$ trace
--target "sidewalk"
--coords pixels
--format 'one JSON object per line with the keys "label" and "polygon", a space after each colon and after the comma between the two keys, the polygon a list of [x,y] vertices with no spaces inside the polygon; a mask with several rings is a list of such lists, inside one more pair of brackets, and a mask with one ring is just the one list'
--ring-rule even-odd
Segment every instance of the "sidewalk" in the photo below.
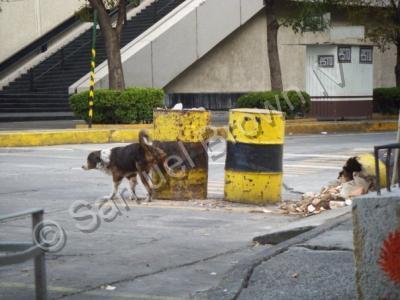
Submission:
{"label": "sidewalk", "polygon": [[208,299],[212,300],[235,299],[283,299],[356,299],[354,262],[353,255],[353,242],[351,213],[349,213],[314,229],[274,246],[268,248],[242,261],[227,273],[216,287],[204,292],[195,294],[193,299]]}

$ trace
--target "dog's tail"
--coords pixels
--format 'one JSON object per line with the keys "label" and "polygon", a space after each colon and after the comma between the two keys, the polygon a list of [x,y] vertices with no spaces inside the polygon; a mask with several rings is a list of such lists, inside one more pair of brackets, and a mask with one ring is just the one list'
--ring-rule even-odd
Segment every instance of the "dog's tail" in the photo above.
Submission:
{"label": "dog's tail", "polygon": [[146,130],[142,129],[139,133],[139,142],[143,147],[152,146],[152,143],[149,136],[148,132]]}

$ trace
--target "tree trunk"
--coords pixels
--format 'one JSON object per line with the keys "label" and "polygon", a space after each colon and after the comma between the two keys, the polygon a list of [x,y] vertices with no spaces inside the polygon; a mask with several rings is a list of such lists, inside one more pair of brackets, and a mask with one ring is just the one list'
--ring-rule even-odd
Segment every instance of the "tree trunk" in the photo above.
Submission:
{"label": "tree trunk", "polygon": [[396,87],[400,87],[400,43],[397,43],[397,47],[396,45],[397,51],[397,56],[395,70],[396,86]]}
{"label": "tree trunk", "polygon": [[89,0],[92,7],[98,11],[98,17],[99,23],[104,39],[106,49],[109,74],[109,88],[120,90],[125,89],[125,84],[120,51],[120,39],[121,33],[126,17],[126,0],[119,0],[119,9],[116,27],[112,27],[112,20],[108,14],[105,6],[103,0]]}
{"label": "tree trunk", "polygon": [[271,85],[271,89],[278,91],[283,91],[282,75],[279,55],[278,42],[278,36],[279,24],[273,9],[272,5],[265,5],[267,21],[267,38],[268,56],[270,69]]}
{"label": "tree trunk", "polygon": [[121,58],[120,47],[120,40],[114,28],[110,35],[104,35],[105,42],[106,46],[108,68],[109,72],[108,77],[109,75],[109,88],[112,89],[121,90],[125,89],[124,75],[123,70]]}

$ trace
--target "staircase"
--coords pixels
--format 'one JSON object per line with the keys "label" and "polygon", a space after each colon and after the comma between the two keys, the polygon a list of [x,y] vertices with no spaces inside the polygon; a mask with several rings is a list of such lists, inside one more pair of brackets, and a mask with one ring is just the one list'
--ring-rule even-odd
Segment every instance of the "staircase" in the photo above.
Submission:
{"label": "staircase", "polygon": [[[68,105],[68,87],[90,71],[91,35],[91,30],[89,29],[74,40],[60,49],[45,60],[12,82],[0,92],[0,122],[38,120],[48,120],[75,119]],[[185,0],[156,0],[125,24],[121,37],[121,48],[133,40],[183,2]],[[96,65],[106,60],[106,54],[103,37],[98,30],[96,45]]]}

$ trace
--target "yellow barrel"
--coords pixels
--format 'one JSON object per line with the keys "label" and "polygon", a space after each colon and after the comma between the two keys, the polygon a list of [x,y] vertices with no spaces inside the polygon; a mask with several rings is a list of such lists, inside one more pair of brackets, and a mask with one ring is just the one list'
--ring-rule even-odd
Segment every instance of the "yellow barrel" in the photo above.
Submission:
{"label": "yellow barrel", "polygon": [[[160,109],[154,111],[154,129],[153,136],[154,144],[164,150],[168,156],[168,165],[172,170],[167,179],[168,183],[154,189],[154,198],[159,199],[174,200],[207,199],[208,165],[208,158],[206,144],[202,142],[207,139],[206,130],[210,123],[210,112],[202,110],[166,110]],[[154,181],[158,182],[159,178],[156,173]]]}
{"label": "yellow barrel", "polygon": [[281,112],[262,109],[234,109],[229,111],[229,129],[227,141],[227,154],[225,168],[225,185],[224,192],[226,200],[236,202],[259,204],[271,204],[281,201],[282,173],[284,136],[284,126],[285,122],[284,117]]}

